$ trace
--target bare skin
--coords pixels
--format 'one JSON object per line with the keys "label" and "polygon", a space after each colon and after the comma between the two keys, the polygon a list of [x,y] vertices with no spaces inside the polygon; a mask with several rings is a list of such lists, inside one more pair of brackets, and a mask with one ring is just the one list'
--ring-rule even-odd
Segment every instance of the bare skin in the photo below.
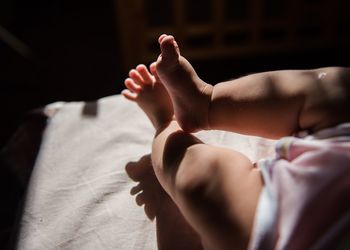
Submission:
{"label": "bare skin", "polygon": [[[155,62],[150,67],[151,74],[145,65],[140,65],[133,69],[129,73],[129,77],[125,81],[125,85],[127,88],[122,93],[128,100],[135,101],[140,107],[148,116],[152,123],[155,128],[158,128],[166,125],[172,119],[174,114],[173,107],[168,94],[164,87],[161,83],[155,69]],[[150,101],[158,105],[149,105]],[[157,97],[157,100],[152,98]]]}
{"label": "bare skin", "polygon": [[246,249],[250,236],[259,195],[263,186],[261,174],[244,155],[231,150],[206,145],[197,138],[187,133],[204,129],[217,129],[274,138],[290,135],[301,130],[309,130],[314,131],[350,120],[350,112],[348,108],[350,104],[349,68],[327,68],[300,71],[292,70],[260,73],[211,86],[200,79],[189,62],[181,56],[179,48],[172,36],[162,35],[159,39],[161,54],[156,62],[150,66],[151,73],[142,65],[131,71],[125,84],[128,89],[121,92],[126,98],[137,103],[148,116],[156,130],[152,148],[152,165],[157,178],[162,187],[178,207],[186,220],[198,234],[205,249]]}
{"label": "bare skin", "polygon": [[159,39],[161,54],[158,59],[156,68],[159,76],[168,91],[174,107],[175,116],[179,124],[185,131],[190,132],[206,129],[217,129],[272,138],[278,138],[291,135],[301,130],[309,130],[314,131],[350,120],[350,93],[350,68],[333,67],[310,70],[290,70],[267,72],[254,74],[231,81],[219,83],[214,86],[207,84],[199,78],[190,63],[180,55],[180,50],[173,36],[162,35]]}
{"label": "bare skin", "polygon": [[[160,185],[159,181],[162,182],[162,178],[155,178],[154,173],[156,169],[152,169],[151,157],[143,157],[138,163],[129,163],[126,168],[128,175],[134,180],[140,182],[140,185],[132,189],[131,194],[137,194],[136,200],[139,205],[144,205],[146,214],[152,220],[156,217],[158,248],[166,250],[171,249],[189,249],[194,250],[199,249],[203,249],[200,238],[184,218],[175,203]],[[129,72],[129,78],[125,80],[125,86],[128,88],[122,92],[122,95],[131,101],[136,102],[149,118],[158,133],[170,123],[173,118],[173,109],[168,95],[164,87],[160,82],[155,70],[155,64],[151,64],[150,69],[154,76],[149,72],[145,65],[140,65]]]}
{"label": "bare skin", "polygon": [[[191,134],[184,132],[173,118],[173,109],[170,98],[165,88],[159,81],[158,77],[147,72],[145,66],[141,65],[134,71],[130,71],[130,78],[124,82],[128,89],[121,92],[126,98],[137,103],[147,115],[156,129],[156,135],[153,142],[152,151],[152,165],[157,178],[163,188],[179,208],[186,220],[198,234],[205,249],[232,249],[232,245],[237,249],[246,249],[248,244],[252,228],[255,211],[259,195],[263,185],[260,173],[244,155],[234,151],[205,144]],[[150,72],[156,74],[153,63]],[[147,82],[143,79],[153,79]]]}
{"label": "bare skin", "polygon": [[126,167],[126,172],[131,179],[138,183],[138,184],[131,189],[131,194],[136,196],[136,203],[140,206],[144,206],[145,213],[150,220],[156,220],[157,245],[159,250],[198,250],[203,249],[199,237],[183,217],[177,206],[160,185],[154,173],[150,155],[145,155],[136,162],[129,162]]}

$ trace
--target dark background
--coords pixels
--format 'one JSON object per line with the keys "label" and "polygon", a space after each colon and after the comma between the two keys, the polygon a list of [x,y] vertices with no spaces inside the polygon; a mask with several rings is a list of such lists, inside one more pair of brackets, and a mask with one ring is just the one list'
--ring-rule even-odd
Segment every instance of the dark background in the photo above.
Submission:
{"label": "dark background", "polygon": [[[72,0],[0,0],[0,25],[5,28],[29,47],[31,55],[24,56],[9,47],[4,41],[0,40],[0,104],[1,112],[0,147],[2,147],[14,132],[28,111],[40,106],[57,101],[88,101],[119,93],[123,86],[123,81],[127,74],[127,70],[122,67],[122,53],[119,44],[118,26],[116,15],[116,8],[113,0],[94,1]],[[244,56],[237,58],[217,58],[210,60],[192,62],[198,73],[203,79],[213,83],[248,73],[269,70],[291,68],[310,68],[335,65],[342,66],[349,66],[349,56],[350,48],[335,47],[299,52],[286,52],[278,54],[263,54]],[[1,166],[0,173],[0,248],[5,247],[12,232],[19,202],[25,188],[21,187],[11,172]]]}

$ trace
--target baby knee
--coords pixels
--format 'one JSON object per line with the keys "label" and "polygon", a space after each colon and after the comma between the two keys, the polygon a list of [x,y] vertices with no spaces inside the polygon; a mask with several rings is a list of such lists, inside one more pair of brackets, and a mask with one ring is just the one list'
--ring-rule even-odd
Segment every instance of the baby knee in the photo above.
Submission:
{"label": "baby knee", "polygon": [[187,148],[186,154],[181,163],[178,170],[175,181],[175,185],[179,193],[188,197],[197,196],[204,191],[210,182],[212,182],[218,167],[218,156],[212,148],[213,147],[203,144],[198,144]]}

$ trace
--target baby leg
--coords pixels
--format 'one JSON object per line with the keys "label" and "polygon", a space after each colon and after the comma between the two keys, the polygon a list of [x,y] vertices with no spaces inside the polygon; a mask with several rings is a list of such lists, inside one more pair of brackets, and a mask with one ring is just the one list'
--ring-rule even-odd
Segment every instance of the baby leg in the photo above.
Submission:
{"label": "baby leg", "polygon": [[250,75],[225,82],[218,83],[214,86],[207,84],[200,79],[191,65],[185,58],[180,55],[180,50],[173,36],[162,35],[159,39],[161,54],[158,58],[156,68],[162,82],[166,88],[173,104],[175,116],[182,129],[187,132],[191,132],[203,129],[210,129],[223,130],[271,138],[278,138],[292,135],[302,130],[316,131],[342,122],[349,121],[350,113],[348,108],[350,100],[349,82],[350,76],[349,68],[332,67],[310,70],[288,70],[265,72]]}
{"label": "baby leg", "polygon": [[[161,83],[155,71],[155,63],[150,66],[151,74],[145,65],[140,65],[130,71],[129,76],[125,81],[126,88],[122,93],[127,99],[138,104],[148,117],[156,130],[156,134],[169,124],[173,118],[173,108],[169,97],[164,87]],[[156,214],[157,228],[158,248],[167,250],[174,249],[202,249],[200,238],[184,218],[171,198],[161,190],[157,189],[159,187],[158,180],[152,179],[148,179],[149,182],[156,181],[156,183],[148,183],[148,186],[156,187],[154,195],[160,197],[157,201],[159,207]],[[132,168],[128,167],[128,172],[131,173]],[[128,176],[134,176],[130,174]]]}
{"label": "baby leg", "polygon": [[125,81],[128,90],[123,91],[123,95],[130,100],[136,102],[148,116],[154,125],[157,132],[152,147],[152,164],[157,178],[163,188],[177,205],[187,221],[199,235],[203,244],[209,249],[232,249],[233,245],[237,249],[243,249],[247,247],[251,231],[256,207],[262,184],[260,173],[245,156],[235,151],[206,145],[194,136],[183,131],[177,122],[172,118],[173,110],[167,92],[156,76],[151,75],[144,66],[140,66],[130,73],[130,78]]}
{"label": "baby leg", "polygon": [[232,150],[206,145],[192,135],[182,131],[176,121],[172,121],[167,127],[156,136],[153,145],[152,156],[153,166],[158,179],[164,188],[179,207],[184,216],[201,237],[203,245],[208,249],[247,249],[252,228],[255,211],[259,195],[263,185],[260,173],[244,155]]}

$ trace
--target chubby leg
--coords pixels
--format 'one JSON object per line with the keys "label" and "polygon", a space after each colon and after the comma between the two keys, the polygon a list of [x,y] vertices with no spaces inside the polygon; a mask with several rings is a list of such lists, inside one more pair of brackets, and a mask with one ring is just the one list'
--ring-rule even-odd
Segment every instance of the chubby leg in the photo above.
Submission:
{"label": "chubby leg", "polygon": [[164,34],[159,37],[161,54],[158,58],[156,68],[161,81],[167,89],[173,104],[175,116],[181,128],[188,133],[206,129],[214,129],[230,131],[246,134],[275,138],[282,136],[290,135],[299,129],[298,123],[305,94],[302,90],[302,84],[291,84],[291,82],[306,82],[307,80],[298,73],[293,71],[274,73],[268,72],[259,74],[255,74],[235,80],[219,83],[214,86],[206,83],[200,79],[191,64],[180,53],[180,49],[173,36]]}
{"label": "chubby leg", "polygon": [[258,199],[263,185],[260,173],[245,156],[235,151],[204,144],[195,137],[182,131],[176,121],[172,121],[163,131],[159,132],[154,141],[152,154],[153,166],[158,179],[164,188],[176,203],[187,220],[199,234],[206,249],[246,249],[249,241]]}
{"label": "chubby leg", "polygon": [[[230,150],[206,145],[194,136],[183,131],[173,117],[173,111],[169,97],[166,90],[157,77],[150,74],[144,66],[138,66],[136,70],[130,72],[130,77],[125,83],[128,89],[122,92],[125,97],[137,103],[149,117],[156,129],[156,134],[152,148],[152,164],[157,178],[163,188],[176,204],[187,221],[199,235],[204,246],[208,249],[245,249],[248,243],[252,227],[257,202],[262,186],[261,174],[243,154]],[[154,72],[154,66],[151,66],[151,71]],[[144,79],[148,79],[147,84]]]}
{"label": "chubby leg", "polygon": [[[143,184],[134,188],[132,192],[135,194],[138,193],[137,200],[138,204],[144,204],[146,213],[151,218],[156,217],[157,232],[158,248],[167,250],[174,249],[187,249],[191,250],[202,249],[201,241],[198,235],[188,223],[179,210],[177,206],[164,190],[160,186],[158,181],[154,176],[154,172],[152,168],[150,158],[142,158],[139,163],[135,164],[129,163],[126,169],[130,177],[136,181],[143,181]],[[130,78],[125,80],[126,89],[121,93],[130,101],[136,102],[149,118],[157,131],[160,131],[170,123],[173,117],[173,109],[168,95],[164,87],[160,82],[155,71],[155,64],[151,64],[150,68],[152,75],[144,65],[140,65],[135,69],[131,70],[129,74]],[[142,187],[149,191],[144,190],[140,193]],[[150,201],[146,205],[146,200]],[[153,201],[153,206],[150,205]]]}
{"label": "chubby leg", "polygon": [[278,138],[291,135],[301,130],[315,131],[350,120],[350,112],[348,108],[350,102],[350,68],[330,67],[311,70],[287,70],[266,72],[250,75],[211,86],[200,79],[191,65],[185,58],[180,55],[180,50],[173,36],[163,35],[159,39],[161,54],[158,59],[156,69],[172,100],[176,119],[183,130],[189,132],[207,129],[223,130],[272,138]]}

